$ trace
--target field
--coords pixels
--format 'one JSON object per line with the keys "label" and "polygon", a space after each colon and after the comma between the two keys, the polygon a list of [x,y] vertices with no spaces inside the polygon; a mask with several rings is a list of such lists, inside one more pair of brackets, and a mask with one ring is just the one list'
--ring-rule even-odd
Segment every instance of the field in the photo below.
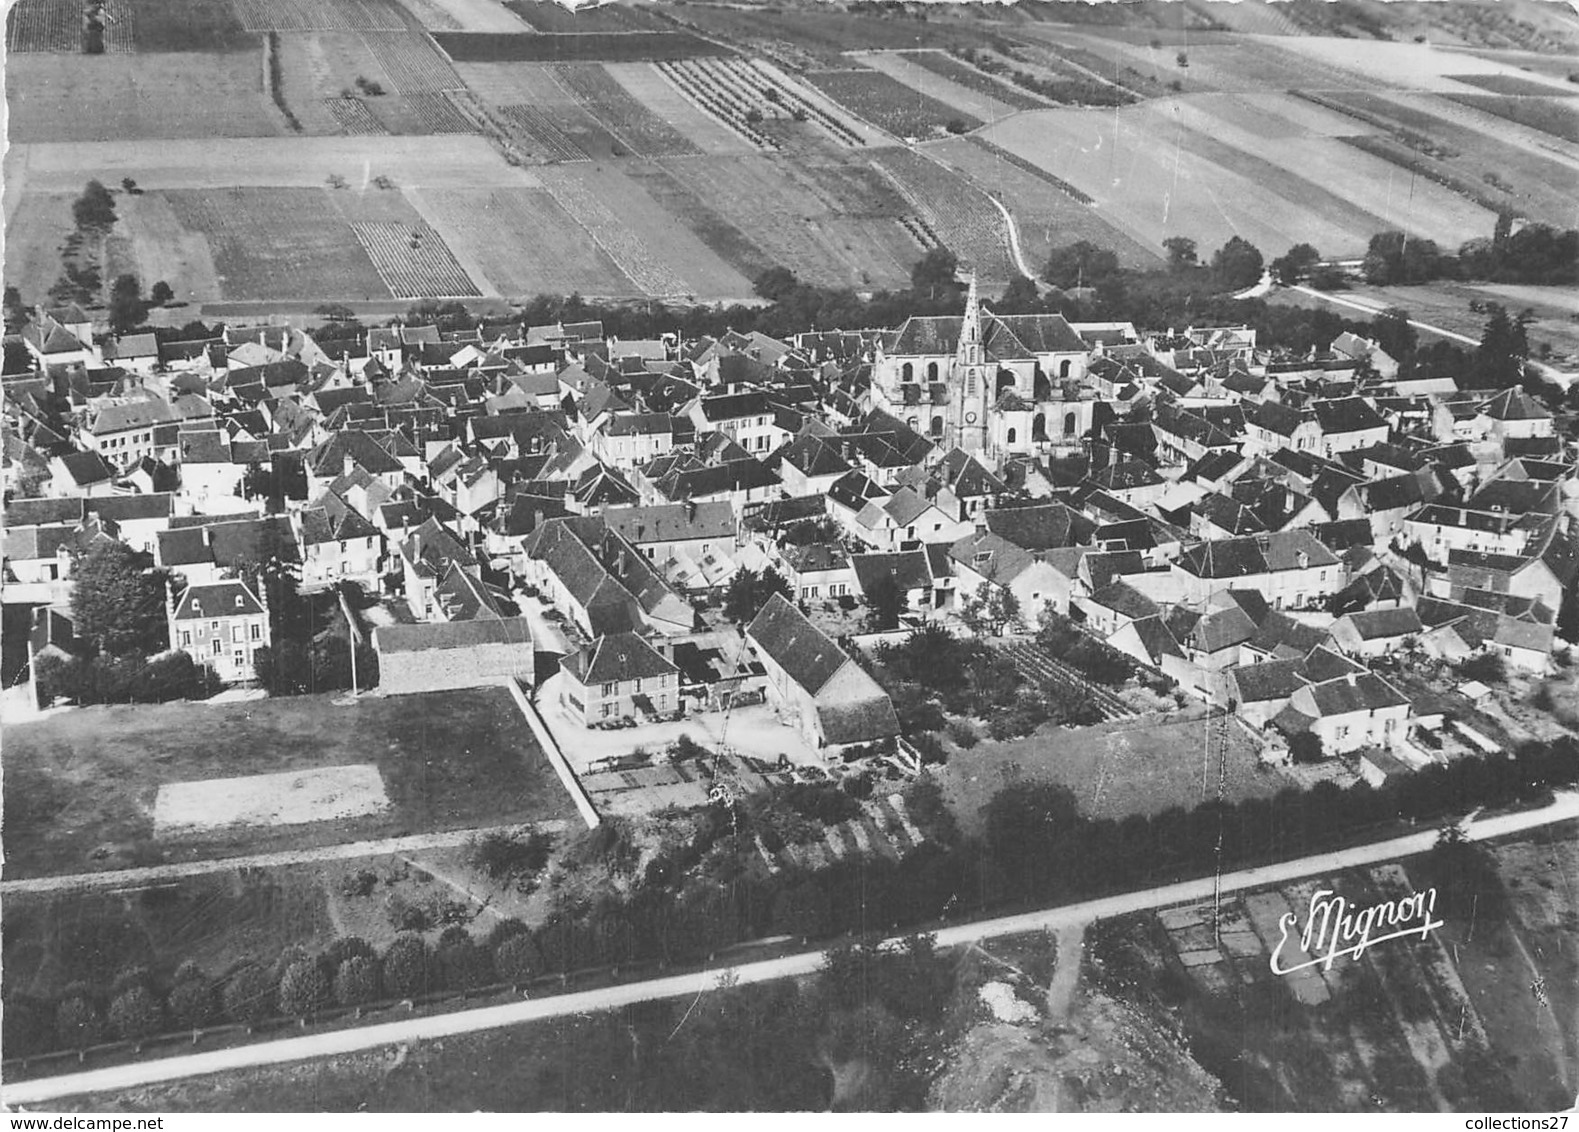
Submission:
{"label": "field", "polygon": [[[1027,100],[1011,100],[1015,88],[1004,87],[999,94],[999,84],[960,64],[948,56],[935,52],[894,52],[865,55],[860,58],[863,64],[891,77],[921,95],[953,108],[969,119],[986,122],[999,120],[1025,108]],[[967,78],[974,76],[984,82],[962,83],[957,74],[945,69],[951,62],[965,71]],[[1047,105],[1038,101],[1029,103],[1035,106]],[[927,60],[941,61],[935,64]]]}
{"label": "field", "polygon": [[668,31],[638,31],[619,33],[535,34],[485,34],[438,32],[433,37],[455,62],[610,62],[681,59],[720,54],[722,49],[707,41],[685,33]]}
{"label": "field", "polygon": [[281,135],[288,129],[264,91],[261,53],[245,52],[170,55],[122,54],[97,56],[21,54],[7,60],[6,85],[10,113],[9,134],[12,143],[153,139],[198,139]]}
{"label": "field", "polygon": [[426,217],[445,234],[457,254],[473,258],[488,281],[504,296],[525,298],[539,294],[629,295],[636,289],[592,237],[543,189],[449,189],[423,191],[414,201]]}
{"label": "field", "polygon": [[692,101],[679,92],[650,62],[604,64],[603,68],[636,100],[680,133],[700,152],[716,154],[744,152],[748,147],[737,134],[700,110]]}
{"label": "field", "polygon": [[[281,35],[279,45],[279,65],[282,97],[302,124],[305,133],[318,135],[416,132],[416,123],[402,120],[395,84],[359,33],[338,31]],[[356,84],[360,78],[386,92],[377,96],[364,95]]]}
{"label": "field", "polygon": [[1574,97],[1579,93],[1554,82],[1541,82],[1522,76],[1503,73],[1486,74],[1467,74],[1450,76],[1454,81],[1477,87],[1495,94],[1522,96],[1540,96],[1544,95]]}
{"label": "field", "polygon": [[271,31],[294,32],[365,30],[404,31],[408,25],[403,11],[391,0],[231,0],[243,25],[248,31],[259,32]]}
{"label": "field", "polygon": [[912,89],[891,76],[875,70],[812,71],[803,76],[807,82],[850,113],[900,138],[924,138],[945,132],[950,121],[970,130],[982,124],[980,120]]}
{"label": "field", "polygon": [[[828,286],[867,288],[893,286],[907,277],[909,264],[920,255],[920,248],[906,248],[906,237],[894,219],[837,211],[830,206],[826,192],[814,190],[815,174],[792,175],[793,165],[764,157],[742,157],[727,159],[683,159],[666,162],[665,167],[708,208],[721,215],[765,254],[767,264],[787,267],[804,280]],[[889,212],[897,203],[891,191],[867,204],[861,211]]]}
{"label": "field", "polygon": [[664,28],[663,22],[649,15],[640,8],[628,5],[609,5],[571,10],[551,0],[507,0],[506,7],[535,31],[547,33],[575,33],[628,32]]}
{"label": "field", "polygon": [[1007,104],[1015,109],[1031,109],[1047,106],[1047,100],[1024,89],[1007,79],[999,79],[987,74],[965,62],[943,52],[933,51],[907,53],[906,58],[957,84]]}
{"label": "field", "polygon": [[[348,708],[335,707],[328,696],[309,696],[222,706],[199,704],[88,708],[7,729],[4,755],[8,877],[48,875],[350,842],[369,838],[574,816],[569,802],[509,696],[500,688],[366,700]],[[393,807],[379,815],[310,826],[256,827],[167,839],[154,836],[154,799],[163,784],[250,774],[313,769],[369,762],[376,764]]]}
{"label": "field", "polygon": [[917,152],[906,149],[888,149],[873,156],[877,164],[890,175],[906,197],[916,203],[918,213],[960,261],[962,268],[976,272],[985,281],[1005,283],[1018,273],[1009,261],[1008,236],[1000,213],[981,190]]}
{"label": "field", "polygon": [[[980,832],[982,807],[1000,790],[1014,783],[1054,782],[1067,786],[1076,794],[1083,814],[1093,819],[1118,818],[1138,813],[1155,815],[1175,805],[1188,808],[1217,797],[1217,766],[1214,759],[1207,774],[1202,773],[1206,722],[1202,719],[1142,723],[1132,718],[1079,729],[1048,728],[1030,737],[1008,742],[983,741],[964,757],[951,761],[942,776],[945,799],[966,832]],[[1263,769],[1251,743],[1236,729],[1230,731],[1228,778],[1224,797],[1230,800],[1270,795],[1293,783],[1274,770]]]}
{"label": "field", "polygon": [[937,141],[925,147],[928,154],[971,179],[980,190],[1000,192],[1017,224],[1023,254],[1033,268],[1044,263],[1053,248],[1083,239],[1114,250],[1125,265],[1142,270],[1160,264],[1160,254],[1137,242],[1103,218],[1097,210],[1072,198],[1055,184],[1017,164],[1001,152],[994,152],[988,143],[976,137]]}
{"label": "field", "polygon": [[224,299],[236,300],[313,297],[367,299],[388,297],[390,292],[326,189],[233,188],[222,190],[165,190],[161,192],[184,228],[204,234],[211,248]]}
{"label": "field", "polygon": [[63,242],[75,229],[71,213],[71,204],[77,193],[22,193],[13,210],[8,201],[4,247],[4,280],[6,284],[20,286],[28,296],[42,294],[61,273],[61,254]]}
{"label": "field", "polygon": [[689,139],[635,97],[600,64],[567,64],[556,68],[560,82],[578,97],[586,108],[616,135],[636,156],[655,157],[695,155],[701,152]]}
{"label": "field", "polygon": [[396,298],[441,298],[477,296],[481,294],[437,232],[426,223],[410,224],[397,221],[358,221],[350,225],[384,283]]}
{"label": "field", "polygon": [[1443,97],[1453,103],[1470,107],[1573,143],[1579,144],[1579,103],[1568,99],[1491,94],[1451,94]]}
{"label": "field", "polygon": [[577,219],[593,236],[618,266],[644,293],[654,296],[740,297],[751,294],[751,283],[711,251],[695,234],[685,230],[632,180],[608,165],[572,164],[542,168],[539,174],[545,186],[565,210]]}

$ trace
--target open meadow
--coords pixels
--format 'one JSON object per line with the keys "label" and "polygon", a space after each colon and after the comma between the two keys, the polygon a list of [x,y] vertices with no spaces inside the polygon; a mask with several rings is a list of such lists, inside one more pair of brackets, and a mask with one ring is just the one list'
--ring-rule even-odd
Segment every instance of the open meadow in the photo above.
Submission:
{"label": "open meadow", "polygon": [[[335,706],[330,696],[304,696],[219,706],[196,703],[84,708],[6,730],[3,764],[7,785],[4,803],[8,878],[42,876],[320,846],[401,835],[575,816],[569,800],[507,692],[500,688],[363,700],[349,707]],[[160,788],[166,784],[364,764],[376,766],[391,806],[373,815],[305,825],[247,825],[206,832],[155,834],[154,815]]]}

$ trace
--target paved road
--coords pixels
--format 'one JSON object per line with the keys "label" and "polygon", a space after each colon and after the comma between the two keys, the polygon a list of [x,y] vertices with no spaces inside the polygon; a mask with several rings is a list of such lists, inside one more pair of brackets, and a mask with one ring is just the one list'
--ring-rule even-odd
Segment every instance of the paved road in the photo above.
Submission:
{"label": "paved road", "polygon": [[[235,1047],[180,1057],[117,1066],[0,1086],[0,1101],[11,1108],[91,1092],[126,1089],[199,1075],[363,1051],[390,1044],[436,1039],[556,1017],[619,1008],[637,1002],[696,995],[727,982],[736,986],[810,974],[822,967],[824,952],[813,951],[741,965],[514,1003]],[[1062,928],[1129,913],[1200,901],[1213,896],[1212,876],[1177,884],[1080,903],[942,928],[936,933],[938,946],[951,947],[1021,932]],[[1430,850],[1438,835],[1433,829],[1400,838],[1223,875],[1220,890],[1234,892],[1386,861]],[[1474,821],[1467,830],[1471,840],[1498,837],[1579,816],[1579,793],[1563,792],[1544,809]]]}
{"label": "paved road", "polygon": [[[244,868],[269,868],[454,847],[491,832],[512,833],[525,827],[520,823],[323,846],[315,848],[116,870],[0,881],[0,896],[58,891],[141,887],[164,881]],[[569,826],[562,818],[530,824],[531,828],[548,832],[561,832]]]}

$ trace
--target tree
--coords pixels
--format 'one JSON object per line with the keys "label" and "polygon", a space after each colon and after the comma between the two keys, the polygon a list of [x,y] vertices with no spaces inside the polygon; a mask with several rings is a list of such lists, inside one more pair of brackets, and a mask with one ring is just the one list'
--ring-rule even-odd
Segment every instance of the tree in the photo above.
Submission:
{"label": "tree", "polygon": [[154,283],[151,289],[149,299],[152,305],[163,306],[171,302],[176,298],[174,292],[168,281],[160,280]]}
{"label": "tree", "polygon": [[771,567],[766,567],[760,572],[748,569],[740,570],[734,575],[726,592],[724,610],[726,617],[740,624],[751,621],[774,594],[778,593],[788,598],[794,598],[788,582]]}
{"label": "tree", "polygon": [[9,333],[18,333],[31,319],[18,288],[13,285],[5,285],[4,290],[3,305],[5,329]]}
{"label": "tree", "polygon": [[1410,323],[1410,312],[1396,307],[1388,307],[1378,315],[1371,325],[1371,334],[1383,352],[1399,362],[1407,362],[1414,357],[1418,339],[1415,329]]}
{"label": "tree", "polygon": [[90,180],[86,185],[82,194],[73,203],[72,210],[74,223],[79,230],[107,230],[115,224],[118,218],[115,210],[113,196],[98,180]]}
{"label": "tree", "polygon": [[302,1018],[316,1013],[330,1003],[332,990],[329,979],[317,963],[309,959],[293,962],[285,971],[280,981],[279,992],[280,1009],[283,1013]]}
{"label": "tree", "polygon": [[108,1016],[111,1032],[121,1039],[138,1042],[158,1032],[162,1028],[163,1018],[160,1003],[153,993],[145,986],[137,985],[122,991],[111,1003]]}
{"label": "tree", "polygon": [[195,1029],[202,1027],[213,1017],[215,1009],[213,984],[199,973],[198,977],[176,982],[170,992],[167,1002],[168,1011],[173,1021],[182,1028]]}
{"label": "tree", "polygon": [[1290,760],[1298,764],[1311,764],[1323,761],[1326,757],[1324,745],[1320,737],[1312,732],[1305,731],[1296,734],[1289,739]]}
{"label": "tree", "polygon": [[121,274],[112,284],[109,307],[109,319],[112,330],[122,334],[146,322],[148,308],[142,297],[140,283],[133,274]]}
{"label": "tree", "polygon": [[1504,683],[1506,676],[1506,664],[1501,654],[1490,651],[1485,651],[1462,663],[1459,668],[1459,674],[1466,680],[1479,681],[1488,685]]}
{"label": "tree", "polygon": [[797,885],[781,890],[774,900],[772,910],[772,928],[777,933],[791,936],[803,941],[820,938],[826,930],[827,908],[827,897],[815,881],[807,880]]}
{"label": "tree", "polygon": [[1039,304],[1040,298],[1034,281],[1023,275],[1015,274],[1002,294],[994,309],[1000,313],[1009,314],[1034,313]]}
{"label": "tree", "polygon": [[430,988],[428,947],[421,936],[404,932],[394,940],[385,952],[383,962],[384,984],[391,994],[408,997],[424,993]]}
{"label": "tree", "polygon": [[928,250],[911,269],[911,286],[913,291],[933,299],[938,298],[940,293],[952,290],[956,285],[958,262],[954,253],[945,248],[939,247]]}
{"label": "tree", "polygon": [[1116,253],[1086,240],[1079,241],[1052,249],[1043,272],[1043,279],[1064,291],[1079,287],[1093,287],[1120,272],[1120,263]]}
{"label": "tree", "polygon": [[378,960],[360,955],[354,955],[341,962],[334,978],[333,987],[334,1002],[342,1006],[360,1006],[378,999],[380,993]]}
{"label": "tree", "polygon": [[65,1048],[79,1050],[102,1041],[104,1033],[104,1022],[98,1010],[86,996],[78,994],[66,997],[57,1005],[55,1023],[56,1033],[60,1044]]}
{"label": "tree", "polygon": [[168,634],[163,596],[164,583],[146,571],[146,560],[121,542],[98,543],[75,564],[72,609],[77,635],[91,642],[101,651],[114,654],[140,648],[149,651],[168,647]]}
{"label": "tree", "polygon": [[529,932],[510,936],[499,943],[494,950],[494,965],[499,978],[514,985],[526,983],[544,971],[543,957]]}
{"label": "tree", "polygon": [[959,117],[951,117],[945,124],[945,128],[948,133],[956,135],[960,135],[969,131],[969,125],[965,120]]}
{"label": "tree", "polygon": [[882,575],[866,589],[865,602],[868,608],[867,620],[869,628],[875,630],[893,629],[898,626],[900,617],[907,606],[907,595],[892,575]]}
{"label": "tree", "polygon": [[1489,314],[1476,355],[1483,377],[1498,388],[1518,385],[1524,376],[1524,365],[1529,353],[1525,315],[1521,314],[1517,319],[1510,317],[1506,309],[1499,304],[1488,304]]}
{"label": "tree", "polygon": [[1224,289],[1237,290],[1252,286],[1261,278],[1264,266],[1262,253],[1253,245],[1235,234],[1213,256],[1212,269]]}
{"label": "tree", "polygon": [[1182,236],[1173,236],[1164,240],[1162,245],[1167,252],[1169,268],[1175,272],[1185,271],[1198,265],[1197,244],[1195,240]]}
{"label": "tree", "polygon": [[773,266],[760,273],[753,282],[753,290],[760,297],[775,303],[779,302],[789,297],[801,286],[800,282],[790,269],[780,266]]}
{"label": "tree", "polygon": [[222,996],[226,1016],[250,1029],[273,1013],[277,982],[267,970],[258,966],[249,966],[234,974],[225,985]]}
{"label": "tree", "polygon": [[1291,286],[1305,279],[1320,261],[1320,255],[1317,249],[1309,243],[1299,243],[1290,248],[1288,252],[1272,261],[1270,268],[1276,281],[1285,286]]}

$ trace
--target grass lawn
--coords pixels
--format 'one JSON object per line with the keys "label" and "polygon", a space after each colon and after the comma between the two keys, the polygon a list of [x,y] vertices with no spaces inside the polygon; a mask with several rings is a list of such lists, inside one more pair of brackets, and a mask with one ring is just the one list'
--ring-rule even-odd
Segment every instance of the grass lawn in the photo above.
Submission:
{"label": "grass lawn", "polygon": [[[1120,818],[1135,813],[1157,814],[1173,806],[1189,808],[1217,797],[1218,768],[1214,757],[1203,780],[1205,722],[1199,718],[1158,723],[1125,719],[1082,729],[1044,728],[1030,737],[1007,742],[984,741],[975,748],[953,754],[942,775],[945,798],[965,833],[981,833],[981,810],[996,793],[1014,784],[1050,782],[1065,784],[1075,793],[1084,814],[1091,818]],[[1230,734],[1227,780],[1224,795],[1228,801],[1273,794],[1292,783],[1274,769],[1263,769],[1246,737],[1235,727]]]}
{"label": "grass lawn", "polygon": [[[573,807],[506,691],[489,689],[365,700],[353,707],[335,707],[328,696],[305,696],[222,706],[187,703],[87,708],[6,729],[3,756],[6,873],[13,878],[222,857],[470,827],[574,817]],[[154,836],[153,807],[161,784],[364,763],[376,764],[392,806],[382,814],[297,826],[241,827],[162,840]]]}

